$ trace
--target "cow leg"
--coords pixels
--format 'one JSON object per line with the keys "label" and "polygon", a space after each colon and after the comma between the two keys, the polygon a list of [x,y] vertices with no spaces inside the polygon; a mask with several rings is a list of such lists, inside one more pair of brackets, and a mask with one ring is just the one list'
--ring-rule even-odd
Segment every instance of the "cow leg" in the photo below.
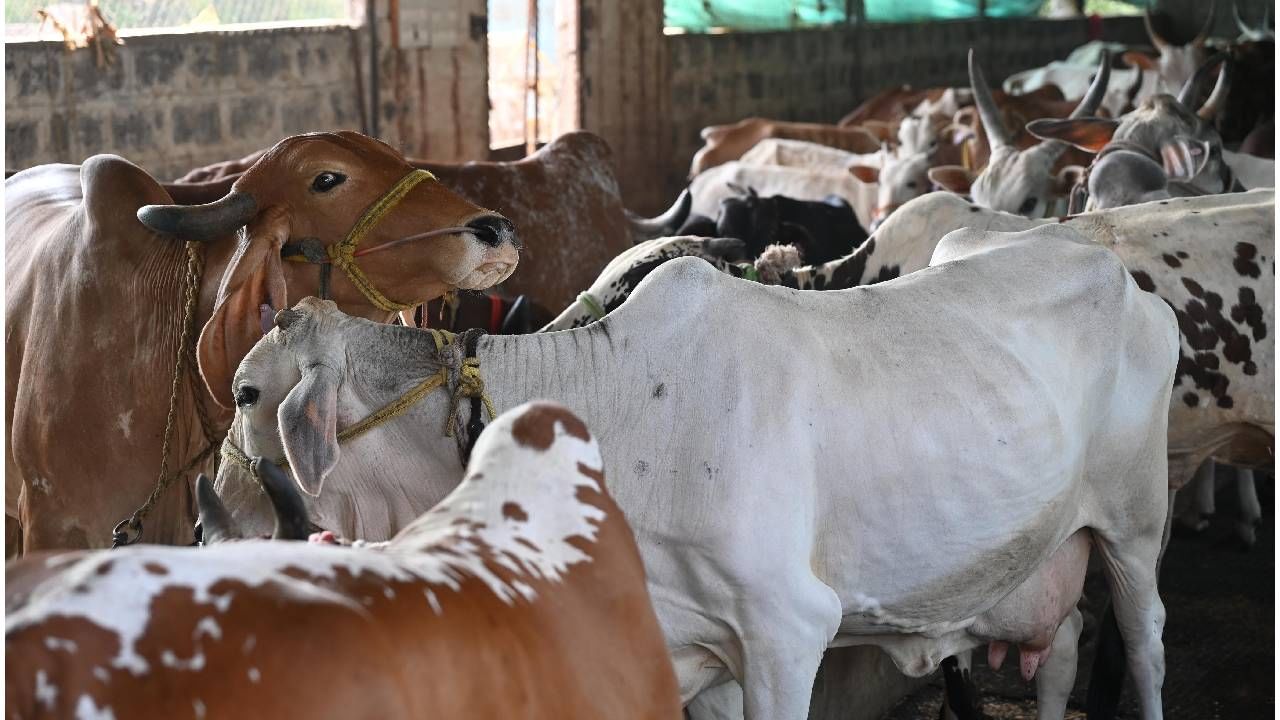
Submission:
{"label": "cow leg", "polygon": [[1079,638],[1084,624],[1080,609],[1074,607],[1055,632],[1049,657],[1036,673],[1037,695],[1037,720],[1060,720],[1064,717],[1069,696],[1074,685],[1076,675]]}
{"label": "cow leg", "polygon": [[1209,525],[1209,519],[1215,512],[1214,494],[1215,490],[1215,472],[1216,464],[1213,458],[1207,458],[1197,469],[1191,483],[1192,501],[1186,511],[1181,514],[1177,520],[1179,527],[1194,533],[1203,532]]}
{"label": "cow leg", "polygon": [[1157,567],[1161,538],[1156,536],[1126,538],[1119,542],[1104,538],[1099,545],[1108,577],[1116,620],[1124,644],[1129,674],[1139,699],[1143,720],[1162,720],[1161,690],[1164,678],[1165,664],[1162,636],[1166,613],[1157,591]]}
{"label": "cow leg", "polygon": [[834,637],[841,619],[840,603],[833,590],[812,577],[809,582],[797,582],[790,586],[781,578],[778,585],[795,589],[776,600],[750,609],[745,615],[739,628],[742,651],[742,676],[738,678],[743,690],[744,720],[805,720],[808,715],[814,681],[824,653]]}
{"label": "cow leg", "polygon": [[1236,523],[1236,533],[1246,549],[1254,547],[1256,541],[1256,528],[1260,524],[1261,516],[1260,504],[1257,494],[1253,469],[1235,468],[1236,478],[1236,488],[1240,505],[1240,517]]}

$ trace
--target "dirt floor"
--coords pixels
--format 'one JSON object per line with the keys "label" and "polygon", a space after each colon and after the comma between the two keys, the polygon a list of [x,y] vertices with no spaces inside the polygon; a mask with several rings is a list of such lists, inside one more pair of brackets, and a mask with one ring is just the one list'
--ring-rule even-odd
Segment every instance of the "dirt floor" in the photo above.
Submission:
{"label": "dirt floor", "polygon": [[[1257,488],[1264,513],[1255,548],[1244,553],[1233,540],[1232,523],[1238,512],[1233,486],[1220,489],[1217,498],[1217,513],[1203,535],[1190,538],[1175,535],[1170,544],[1161,576],[1161,592],[1168,614],[1164,635],[1167,668],[1163,696],[1165,715],[1169,719],[1222,720],[1274,717],[1275,609],[1275,487],[1271,474],[1257,473]],[[985,649],[974,652],[974,678],[982,696],[982,711],[989,717],[1004,720],[1035,719],[1034,683],[1024,683],[1018,675],[1015,649],[999,673],[993,672],[985,663]],[[1105,583],[1097,573],[1091,573],[1082,609],[1086,616],[1078,675],[1066,719],[1084,719],[1083,709],[1094,651],[1095,624],[1089,616],[1101,611],[1100,593]],[[940,674],[921,690],[900,703],[884,717],[888,720],[937,719],[943,691]],[[1138,718],[1137,703],[1127,687],[1122,701],[1120,718]]]}

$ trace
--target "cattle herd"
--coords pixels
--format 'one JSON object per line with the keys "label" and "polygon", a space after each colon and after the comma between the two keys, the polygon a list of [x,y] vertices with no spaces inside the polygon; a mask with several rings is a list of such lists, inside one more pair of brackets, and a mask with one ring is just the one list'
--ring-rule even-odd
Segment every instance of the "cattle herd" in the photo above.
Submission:
{"label": "cattle herd", "polygon": [[1274,169],[1271,31],[1242,25],[1239,41],[1169,44],[1148,25],[1155,54],[1100,42],[992,88],[971,51],[968,88],[888,89],[831,126],[754,118],[704,129],[687,188],[662,216],[639,218],[622,207],[607,144],[587,132],[567,133],[520,162],[449,165],[412,160],[357,132],[314,132],[165,183],[116,155],[28,169],[6,178],[6,716],[13,718],[434,717],[803,719],[827,649],[871,645],[911,678],[947,668],[949,717],[978,717],[965,701],[970,652],[984,646],[993,669],[1009,659],[1036,688],[1038,717],[1063,718],[1077,674],[1081,594],[1091,555],[1109,587],[1090,687],[1089,717],[1114,717],[1121,682],[1129,683],[1147,720],[1162,717],[1164,610],[1156,577],[1172,528],[1200,529],[1213,509],[1216,461],[1233,467],[1243,513],[1235,531],[1247,547],[1260,517],[1253,472],[1271,468],[1274,451]]}

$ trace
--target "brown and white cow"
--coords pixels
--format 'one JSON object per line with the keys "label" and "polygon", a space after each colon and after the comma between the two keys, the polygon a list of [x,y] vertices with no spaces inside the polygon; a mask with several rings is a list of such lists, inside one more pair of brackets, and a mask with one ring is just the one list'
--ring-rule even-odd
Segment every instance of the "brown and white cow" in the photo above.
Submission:
{"label": "brown and white cow", "polygon": [[689,178],[693,178],[706,170],[740,158],[761,140],[772,138],[807,141],[857,154],[873,153],[880,148],[880,138],[866,129],[814,123],[803,123],[757,118],[748,118],[733,124],[705,127],[700,134],[705,143],[695,154],[691,163]]}
{"label": "brown and white cow", "polygon": [[645,583],[645,572],[632,532],[604,484],[601,451],[581,420],[560,405],[535,401],[504,413],[481,435],[462,484],[389,542],[363,547],[255,541],[220,544],[206,549],[147,547],[26,557],[6,567],[6,712],[10,718],[223,718],[282,717],[386,719],[504,717],[539,718],[680,718],[677,682]]}
{"label": "brown and white cow", "polygon": [[[688,196],[680,197],[670,210],[655,218],[639,218],[626,211],[622,201],[610,148],[604,140],[589,132],[571,132],[560,136],[527,158],[512,162],[469,162],[460,164],[411,159],[410,164],[434,173],[446,187],[475,203],[501,213],[517,225],[524,249],[519,268],[501,286],[505,295],[525,295],[537,305],[552,313],[572,302],[580,289],[587,286],[612,258],[641,240],[673,234],[688,213]],[[166,188],[195,200],[236,176],[251,157],[196,169]]]}
{"label": "brown and white cow", "polygon": [[[184,275],[189,263],[183,240],[198,240],[203,271],[194,290],[199,376],[180,377],[168,468],[183,468],[207,446],[198,417],[205,412],[215,436],[230,422],[230,378],[245,352],[260,338],[271,311],[318,292],[318,265],[281,261],[286,242],[311,239],[323,249],[343,241],[368,208],[394,188],[417,182],[359,241],[361,252],[430,230],[437,235],[360,257],[357,266],[376,289],[391,301],[420,302],[458,288],[485,288],[509,276],[519,257],[511,222],[456,195],[436,180],[420,175],[390,146],[353,132],[301,134],[281,141],[236,179],[222,198],[205,206],[176,206],[158,182],[122,157],[100,154],[79,165],[44,165],[18,173],[5,181],[6,279],[6,499],[7,551],[105,546],[111,542],[113,526],[141,505],[157,482],[184,313]],[[189,542],[194,515],[187,478],[163,495],[144,524],[146,541]],[[332,272],[331,297],[350,313],[386,322],[393,314],[376,306],[344,272]]]}

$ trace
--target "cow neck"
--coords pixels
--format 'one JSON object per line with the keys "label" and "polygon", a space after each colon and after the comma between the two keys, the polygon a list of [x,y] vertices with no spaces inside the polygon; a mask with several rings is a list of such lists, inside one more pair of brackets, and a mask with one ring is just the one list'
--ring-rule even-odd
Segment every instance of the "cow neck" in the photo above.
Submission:
{"label": "cow neck", "polygon": [[[531,400],[550,399],[563,403],[578,412],[588,412],[593,432],[597,437],[608,437],[612,425],[623,420],[627,414],[626,389],[615,384],[624,376],[616,349],[623,347],[620,329],[614,317],[580,328],[550,333],[486,336],[479,338],[476,354],[484,384],[498,414]],[[593,407],[609,410],[599,414],[589,413]]]}
{"label": "cow neck", "polygon": [[[238,234],[234,232],[221,238],[204,244],[204,267],[196,319],[197,328],[202,328],[212,316],[215,306],[218,290],[238,243]],[[185,268],[185,254],[181,262]],[[180,278],[182,270],[177,270]]]}

